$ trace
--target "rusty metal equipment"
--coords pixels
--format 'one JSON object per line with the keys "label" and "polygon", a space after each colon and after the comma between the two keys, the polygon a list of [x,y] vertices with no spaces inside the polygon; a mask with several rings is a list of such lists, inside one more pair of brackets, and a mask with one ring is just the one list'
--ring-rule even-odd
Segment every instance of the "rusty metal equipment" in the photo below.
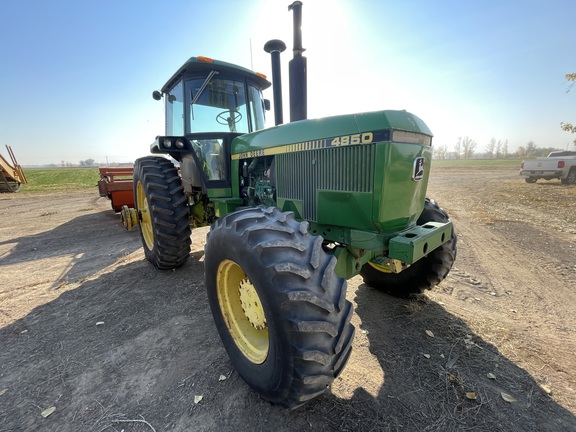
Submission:
{"label": "rusty metal equipment", "polygon": [[6,145],[7,150],[11,160],[11,165],[0,153],[0,192],[14,193],[18,191],[21,185],[27,183],[26,177],[22,168],[18,163],[10,146]]}
{"label": "rusty metal equipment", "polygon": [[99,193],[101,197],[108,197],[111,201],[112,208],[116,212],[120,212],[123,206],[134,207],[133,180],[133,167],[99,167],[100,177],[98,184]]}

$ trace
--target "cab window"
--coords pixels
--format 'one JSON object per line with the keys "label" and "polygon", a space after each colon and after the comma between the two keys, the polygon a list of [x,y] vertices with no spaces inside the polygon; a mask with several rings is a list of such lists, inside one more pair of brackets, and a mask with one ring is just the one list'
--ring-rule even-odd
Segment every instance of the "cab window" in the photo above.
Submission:
{"label": "cab window", "polygon": [[223,153],[223,139],[199,139],[191,141],[193,148],[205,174],[208,180],[226,180],[226,173],[225,156]]}
{"label": "cab window", "polygon": [[189,106],[187,133],[218,132],[232,132],[245,133],[249,132],[249,123],[244,82],[229,79],[213,78],[202,88],[205,83],[206,79],[194,79],[186,82],[186,95]]}
{"label": "cab window", "polygon": [[248,87],[251,118],[252,120],[252,131],[263,129],[265,127],[264,104],[261,92],[257,87],[250,85]]}
{"label": "cab window", "polygon": [[177,136],[184,135],[184,102],[183,85],[180,81],[167,95],[165,99],[166,135]]}

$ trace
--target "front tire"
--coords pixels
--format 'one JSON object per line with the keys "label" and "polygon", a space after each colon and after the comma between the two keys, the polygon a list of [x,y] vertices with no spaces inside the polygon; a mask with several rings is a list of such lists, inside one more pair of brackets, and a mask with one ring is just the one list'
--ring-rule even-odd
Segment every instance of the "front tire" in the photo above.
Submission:
{"label": "front tire", "polygon": [[[407,297],[421,293],[425,290],[431,289],[445,279],[451,269],[456,257],[457,250],[456,245],[457,239],[454,230],[452,230],[451,239],[444,244],[399,273],[391,273],[380,270],[379,266],[367,263],[362,267],[360,274],[367,285],[398,297]],[[424,209],[417,222],[418,225],[423,225],[429,222],[440,222],[444,223],[450,220],[448,214],[433,200],[426,198]]]}
{"label": "front tire", "polygon": [[287,408],[295,408],[325,391],[343,369],[350,355],[354,329],[350,321],[353,311],[351,303],[346,300],[346,281],[336,276],[334,270],[336,259],[322,251],[322,238],[309,235],[307,222],[296,222],[293,213],[283,213],[277,208],[258,207],[241,210],[216,221],[207,237],[205,249],[205,283],[212,314],[221,339],[239,375],[264,399]]}
{"label": "front tire", "polygon": [[162,157],[151,156],[137,159],[134,168],[134,202],[140,220],[139,228],[146,259],[159,269],[171,269],[180,266],[189,258],[191,241],[190,237],[191,233],[187,203],[187,199],[183,192],[181,180],[175,167],[170,161]]}

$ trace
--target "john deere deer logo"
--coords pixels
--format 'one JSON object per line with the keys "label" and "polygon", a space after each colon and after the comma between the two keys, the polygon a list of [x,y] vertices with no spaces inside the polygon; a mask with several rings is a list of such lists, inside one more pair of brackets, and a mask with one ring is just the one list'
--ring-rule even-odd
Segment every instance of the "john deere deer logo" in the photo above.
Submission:
{"label": "john deere deer logo", "polygon": [[425,159],[422,157],[418,157],[414,159],[414,161],[412,179],[415,181],[421,181],[424,175],[424,169]]}

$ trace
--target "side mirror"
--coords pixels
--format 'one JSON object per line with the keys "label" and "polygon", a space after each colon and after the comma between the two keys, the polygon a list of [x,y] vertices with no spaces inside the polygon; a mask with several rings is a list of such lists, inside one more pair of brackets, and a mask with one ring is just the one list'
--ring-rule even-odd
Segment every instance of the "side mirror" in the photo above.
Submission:
{"label": "side mirror", "polygon": [[265,111],[270,111],[271,107],[271,105],[270,100],[266,99],[264,99],[263,102],[264,107]]}
{"label": "side mirror", "polygon": [[159,91],[155,90],[152,95],[154,100],[161,100],[162,98],[162,93]]}

